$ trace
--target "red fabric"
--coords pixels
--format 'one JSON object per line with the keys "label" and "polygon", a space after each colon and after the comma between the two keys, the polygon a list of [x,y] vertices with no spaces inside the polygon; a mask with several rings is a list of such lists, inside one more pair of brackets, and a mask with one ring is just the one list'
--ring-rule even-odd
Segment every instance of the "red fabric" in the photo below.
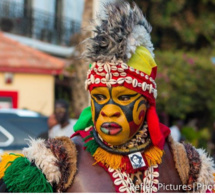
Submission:
{"label": "red fabric", "polygon": [[170,131],[169,128],[159,123],[159,120],[156,111],[155,106],[150,106],[150,107],[147,111],[147,120],[148,128],[151,139],[154,146],[156,146],[162,150],[163,150],[164,145],[165,141],[165,138],[169,135]]}
{"label": "red fabric", "polygon": [[[126,76],[116,76],[112,75],[112,79],[114,79],[116,80],[120,78],[130,77],[133,79],[135,79],[140,83],[146,82],[148,84],[152,84],[153,88],[156,88],[154,83],[149,79],[147,79],[145,78],[146,74],[138,70],[134,69],[134,71],[132,71],[129,69],[125,69]],[[123,86],[130,89],[135,91],[145,96],[149,102],[151,104],[155,104],[155,99],[152,92],[150,94],[148,89],[145,91],[142,90],[142,87],[138,87],[138,86],[135,87],[134,88],[132,83],[123,82],[122,84],[112,84],[111,86],[115,87],[118,86]],[[95,68],[98,69],[98,65],[96,64],[94,69],[90,69],[90,73],[88,76],[88,80],[93,74],[94,78],[94,79],[99,78],[100,80],[103,78],[105,78],[105,76],[101,76],[97,74],[94,70]],[[91,83],[88,88],[90,92],[93,88],[98,87],[105,87],[107,86],[106,83],[101,83],[95,84],[95,82],[93,83]],[[154,80],[155,74],[156,76],[157,67],[153,67],[151,75]],[[114,73],[118,71],[112,71],[111,69],[111,73]],[[103,71],[99,73],[106,73],[103,69]],[[141,76],[140,72],[144,74],[144,76]],[[147,76],[150,77],[150,75]],[[136,72],[138,71],[139,73]]]}

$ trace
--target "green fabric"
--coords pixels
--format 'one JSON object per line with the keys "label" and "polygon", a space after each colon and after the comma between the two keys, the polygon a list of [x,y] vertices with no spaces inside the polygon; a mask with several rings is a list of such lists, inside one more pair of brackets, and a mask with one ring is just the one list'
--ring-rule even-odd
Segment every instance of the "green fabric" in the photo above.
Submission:
{"label": "green fabric", "polygon": [[13,162],[10,167],[8,167],[3,178],[4,182],[6,185],[9,192],[21,192],[36,193],[36,192],[40,193],[49,192],[53,192],[52,186],[48,182],[45,177],[42,173],[36,166],[32,166],[29,160],[25,157],[20,157],[13,161]]}
{"label": "green fabric", "polygon": [[79,130],[83,130],[88,127],[91,126],[93,126],[92,115],[91,111],[91,107],[90,106],[86,108],[82,111],[82,112],[78,120],[74,126],[73,128],[75,132]]}
{"label": "green fabric", "polygon": [[95,140],[91,140],[84,144],[84,146],[85,146],[87,151],[90,152],[91,155],[93,155],[99,146]]}

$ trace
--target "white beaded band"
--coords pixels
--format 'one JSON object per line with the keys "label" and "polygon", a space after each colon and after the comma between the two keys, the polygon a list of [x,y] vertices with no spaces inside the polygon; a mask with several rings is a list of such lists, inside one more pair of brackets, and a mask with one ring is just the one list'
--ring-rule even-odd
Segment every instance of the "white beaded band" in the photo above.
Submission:
{"label": "white beaded band", "polygon": [[[157,90],[156,88],[157,86],[153,78],[148,76],[148,75],[140,71],[128,66],[128,65],[121,61],[116,62],[118,63],[98,63],[94,62],[92,66],[88,71],[87,74],[87,78],[88,78],[85,82],[85,89],[87,90],[89,85],[94,84],[98,84],[103,83],[101,84],[106,84],[106,86],[110,88],[111,86],[116,84],[120,84],[120,85],[124,83],[131,84],[134,88],[138,87],[142,89],[142,91],[149,91],[150,95],[152,93],[155,99],[157,96]],[[147,82],[138,82],[138,80],[129,76],[125,71],[129,71],[134,72],[150,82],[153,83],[153,84],[148,84]],[[95,77],[92,73],[92,71],[94,71],[96,75],[103,77],[104,78],[95,78]],[[120,77],[118,78],[113,78],[113,76],[116,77]],[[153,87],[154,83],[155,88]]]}

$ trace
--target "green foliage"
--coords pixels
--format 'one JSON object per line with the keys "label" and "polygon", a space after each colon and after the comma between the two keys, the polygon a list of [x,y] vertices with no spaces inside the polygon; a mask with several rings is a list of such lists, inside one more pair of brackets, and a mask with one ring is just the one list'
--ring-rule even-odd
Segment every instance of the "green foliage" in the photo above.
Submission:
{"label": "green foliage", "polygon": [[157,79],[158,89],[157,108],[159,112],[164,111],[174,117],[183,119],[189,114],[196,112],[200,115],[205,116],[213,116],[215,119],[215,78],[214,80],[215,72],[215,67],[211,61],[211,57],[215,56],[215,52],[211,52],[208,50],[202,50],[196,53],[190,52],[185,53],[181,51],[174,52],[172,51],[156,51],[156,61],[158,64],[158,70]]}
{"label": "green foliage", "polygon": [[214,23],[215,19],[215,0],[188,0],[190,1],[182,0],[134,0],[140,6],[153,27],[152,35],[152,39],[156,46],[162,49],[198,49],[206,47],[210,47],[215,46],[215,27]]}
{"label": "green foliage", "polygon": [[186,126],[182,128],[181,133],[184,138],[185,138],[186,142],[188,142],[192,144],[192,145],[196,147],[201,148],[207,149],[207,143],[210,138],[210,133],[208,129],[206,128],[204,128],[198,131],[194,130],[192,127],[188,127]]}

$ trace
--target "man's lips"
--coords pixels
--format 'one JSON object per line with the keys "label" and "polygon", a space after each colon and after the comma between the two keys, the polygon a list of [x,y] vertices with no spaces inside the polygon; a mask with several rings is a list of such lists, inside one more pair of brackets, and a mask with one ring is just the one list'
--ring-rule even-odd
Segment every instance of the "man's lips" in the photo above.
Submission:
{"label": "man's lips", "polygon": [[110,122],[112,123],[104,123],[100,126],[102,127],[100,128],[103,133],[109,135],[115,135],[121,132],[122,131],[122,127],[116,123]]}

